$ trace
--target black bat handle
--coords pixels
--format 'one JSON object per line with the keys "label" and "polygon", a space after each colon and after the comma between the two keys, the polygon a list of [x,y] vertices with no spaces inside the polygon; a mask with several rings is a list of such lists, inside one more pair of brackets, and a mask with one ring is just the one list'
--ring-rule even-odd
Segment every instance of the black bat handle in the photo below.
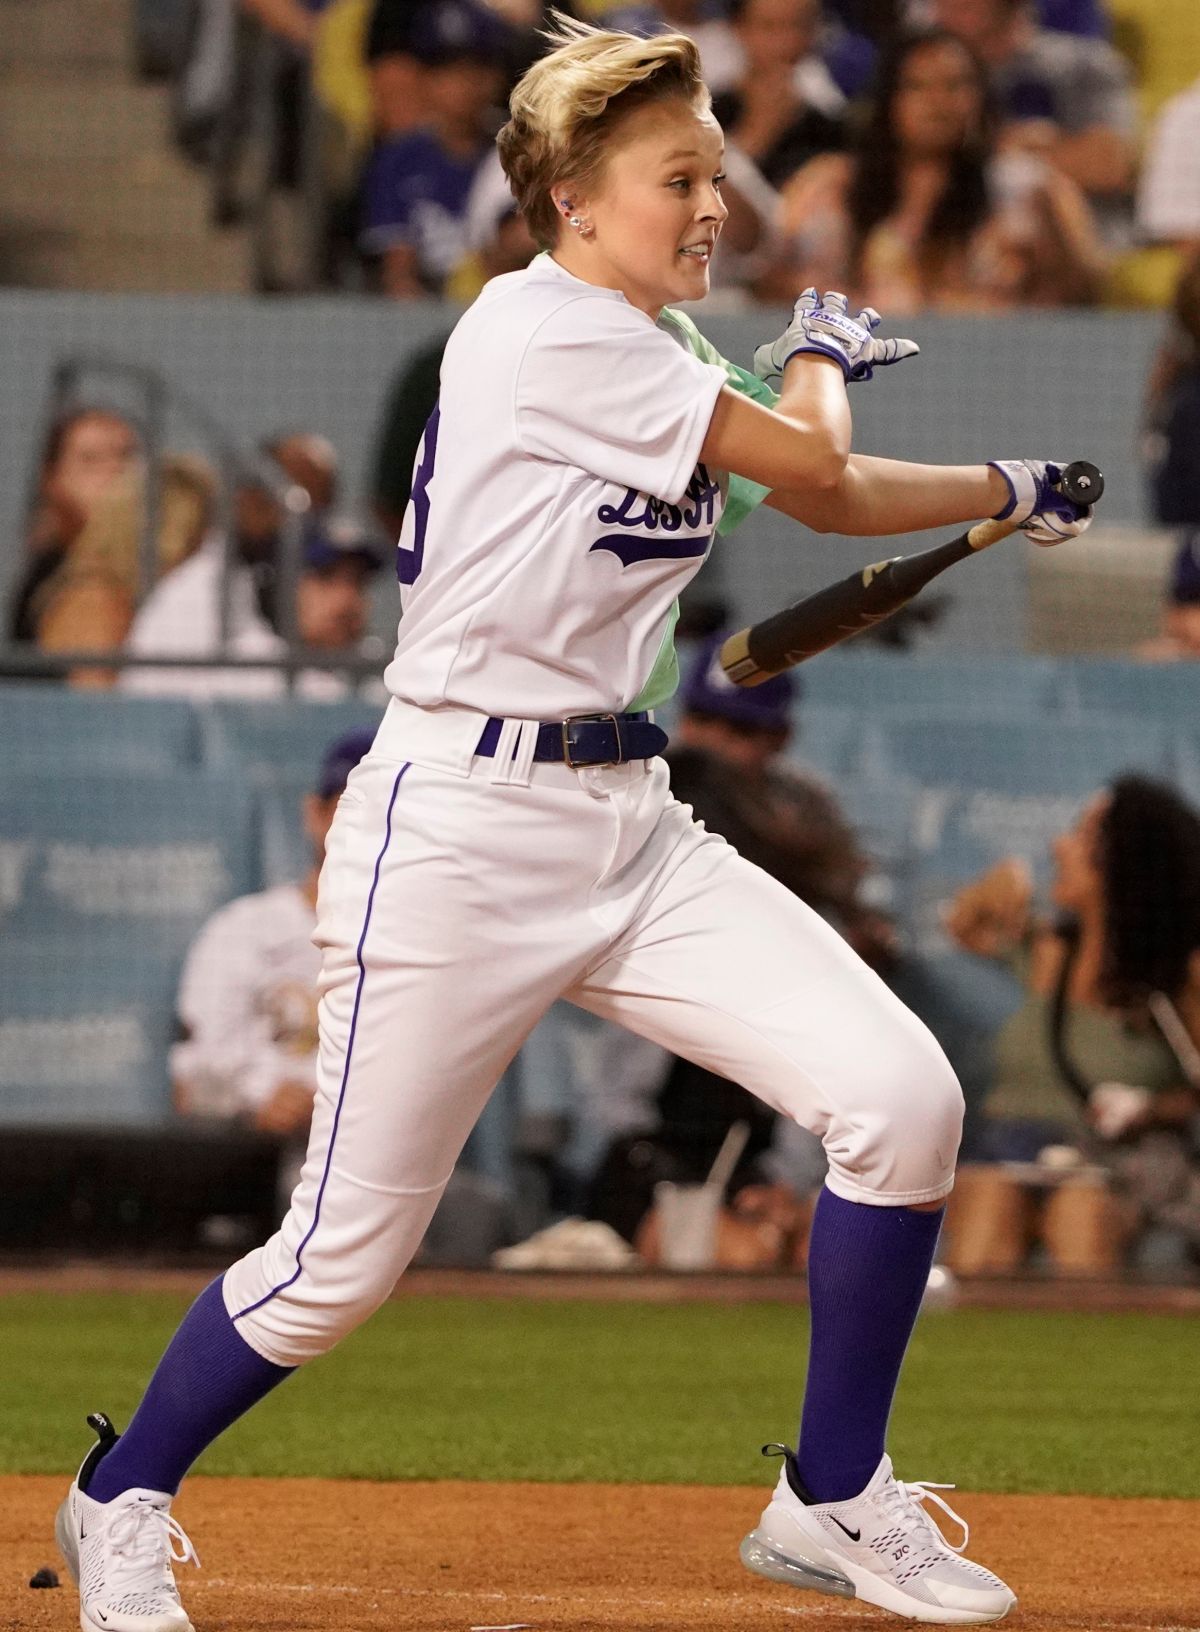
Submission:
{"label": "black bat handle", "polygon": [[1072,502],[1083,505],[1093,505],[1102,498],[1105,486],[1103,474],[1095,465],[1087,461],[1075,461],[1063,468],[1061,478],[1055,485],[1057,490]]}

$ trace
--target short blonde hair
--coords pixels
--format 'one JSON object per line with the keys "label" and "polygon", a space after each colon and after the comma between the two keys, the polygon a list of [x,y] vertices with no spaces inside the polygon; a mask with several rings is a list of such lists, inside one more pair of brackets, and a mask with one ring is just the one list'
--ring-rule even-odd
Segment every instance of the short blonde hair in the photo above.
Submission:
{"label": "short blonde hair", "polygon": [[618,120],[641,105],[676,97],[709,105],[697,45],[685,35],[669,32],[644,39],[624,32],[597,29],[555,12],[553,29],[546,35],[554,48],[526,71],[511,93],[509,120],[496,137],[500,159],[520,211],[536,241],[548,249],[557,239],[559,217],[549,192],[554,183],[568,178],[586,189],[603,169],[609,137]]}

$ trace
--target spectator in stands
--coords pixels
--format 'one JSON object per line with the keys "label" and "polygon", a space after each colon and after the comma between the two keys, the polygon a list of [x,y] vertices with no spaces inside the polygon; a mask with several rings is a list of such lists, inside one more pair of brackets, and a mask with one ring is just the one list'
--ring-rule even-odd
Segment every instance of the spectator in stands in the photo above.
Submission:
{"label": "spectator in stands", "polygon": [[[118,652],[132,625],[140,595],[146,592],[144,549],[147,496],[143,470],[136,466],[112,482],[95,500],[84,523],[50,574],[43,578],[27,603],[39,650],[48,655],[78,652]],[[199,459],[165,454],[158,472],[150,563],[151,584],[158,583],[199,551],[212,520],[216,488],[213,472]],[[74,667],[66,677],[74,687],[111,688],[117,675],[114,668]]]}
{"label": "spectator in stands", "polygon": [[426,116],[424,70],[418,58],[414,30],[424,0],[375,0],[371,10],[365,45],[365,56],[369,77],[372,114],[376,136],[383,140],[407,134],[422,124]]}
{"label": "spectator in stands", "polygon": [[727,135],[755,164],[766,180],[777,189],[817,153],[843,148],[845,98],[816,49],[821,17],[819,0],[732,0],[729,13],[742,53],[742,66],[735,86],[714,95],[713,112]]}
{"label": "spectator in stands", "polygon": [[1143,236],[1150,242],[1170,244],[1189,256],[1200,255],[1200,77],[1192,85],[1169,100],[1162,109],[1149,134],[1137,196],[1137,222]]}
{"label": "spectator in stands", "polygon": [[364,184],[364,221],[360,242],[363,253],[378,260],[381,289],[391,298],[413,298],[439,291],[465,252],[466,211],[473,180],[490,148],[502,91],[506,35],[499,18],[472,0],[432,0],[413,25],[413,53],[424,68],[425,123],[417,130],[381,141],[371,159]]}
{"label": "spectator in stands", "polygon": [[[1155,1016],[1162,998],[1179,1005],[1200,972],[1200,817],[1169,787],[1128,775],[1091,801],[1078,823],[1056,842],[1052,900],[1059,918],[1045,923],[1034,915],[1031,882],[1023,864],[1003,861],[957,895],[949,910],[946,927],[964,950],[1010,962],[1023,979],[1025,999],[996,1037],[994,1075],[973,1162],[961,1165],[951,1207],[951,1264],[964,1273],[1008,1273],[1021,1262],[1034,1229],[1031,1192],[1003,1164],[1036,1162],[1049,1147],[1055,1169],[1114,1161],[1111,1141],[1186,1122],[1194,1108],[1179,1063]],[[1059,1266],[1079,1273],[1109,1273],[1118,1263],[1129,1232],[1119,1203],[1094,1167],[1052,1191],[1039,1232]]]}
{"label": "spectator in stands", "polygon": [[698,816],[833,924],[869,964],[885,968],[896,955],[893,927],[864,902],[862,891],[871,867],[833,793],[813,772],[781,760],[791,740],[798,681],[786,673],[750,689],[733,686],[720,666],[720,649],[728,629],[709,636],[699,647],[682,693],[683,711],[668,754],[674,796],[695,809]]}
{"label": "spectator in stands", "polygon": [[[201,930],[188,953],[178,993],[176,1042],[170,1060],[175,1107],[183,1116],[242,1121],[255,1129],[278,1135],[285,1147],[282,1191],[289,1194],[303,1159],[316,1085],[319,953],[315,946],[318,880],[327,837],[337,804],[356,765],[371,746],[373,731],[352,731],[328,745],[315,788],[302,802],[302,820],[312,859],[304,878],[234,900],[217,911]],[[478,1175],[456,1171],[426,1239],[424,1257],[487,1264],[492,1251],[509,1239],[509,1201],[497,1187]]]}
{"label": "spectator in stands", "polygon": [[182,1115],[241,1120],[258,1129],[293,1139],[307,1135],[316,1085],[317,1033],[317,983],[321,957],[313,943],[318,881],[327,833],[350,773],[370,747],[373,732],[349,733],[328,746],[315,788],[302,801],[302,819],[311,862],[304,878],[231,901],[215,913],[200,931],[187,956],[177,999],[177,1036],[170,1062],[175,1107]]}
{"label": "spectator in stands", "polygon": [[78,537],[96,504],[119,479],[133,472],[141,456],[141,443],[137,430],[126,416],[108,407],[72,407],[53,421],[47,430],[39,462],[35,496],[25,538],[26,559],[10,602],[8,638],[21,643],[37,640],[37,620],[33,605],[42,584],[61,568],[72,542]]}
{"label": "spectator in stands", "polygon": [[1096,298],[1103,262],[1087,205],[1076,185],[1032,154],[998,154],[992,141],[988,95],[981,67],[966,46],[943,30],[918,30],[899,37],[884,58],[869,116],[851,153],[822,155],[807,164],[784,190],[780,224],[788,249],[758,288],[764,296],[789,299],[806,284],[850,290],[857,300],[897,315],[928,307],[956,310],[1003,310],[1019,302],[1046,305],[1086,302]]}
{"label": "spectator in stands", "polygon": [[1132,187],[1136,158],[1136,113],[1127,63],[1107,41],[1040,27],[1028,0],[933,0],[934,21],[969,45],[986,66],[1001,115],[1000,138],[1002,147],[1045,159],[1095,201],[1126,197]]}
{"label": "spectator in stands", "polygon": [[[431,0],[374,0],[367,29],[365,51],[376,134],[381,137],[404,134],[423,124],[427,114],[425,99],[426,74],[418,55],[421,11]],[[542,31],[547,25],[551,8],[571,16],[580,14],[570,0],[561,0],[553,7],[548,0],[477,0],[506,25],[500,32],[503,49],[504,94],[546,48]]]}
{"label": "spectator in stands", "polygon": [[[233,556],[227,566],[224,539],[213,533],[189,560],[162,580],[137,614],[126,648],[131,655],[162,660],[162,664],[126,668],[119,679],[122,690],[145,695],[277,697],[289,690],[282,668],[173,668],[168,665],[177,657],[239,657],[282,661],[287,655],[287,643],[263,617],[251,572]],[[299,644],[332,659],[365,656],[364,638],[368,620],[367,585],[383,560],[376,540],[351,521],[327,517],[306,523],[296,592],[295,621]],[[336,699],[352,692],[355,684],[334,670],[306,668],[296,676],[296,694],[316,700]],[[221,585],[227,571],[227,641],[221,641]]]}

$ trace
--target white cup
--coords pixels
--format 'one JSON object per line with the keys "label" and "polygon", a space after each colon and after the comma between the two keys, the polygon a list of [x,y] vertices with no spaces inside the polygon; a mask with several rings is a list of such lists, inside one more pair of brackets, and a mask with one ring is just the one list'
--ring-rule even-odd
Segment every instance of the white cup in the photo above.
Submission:
{"label": "white cup", "polygon": [[682,1270],[711,1269],[715,1259],[717,1224],[722,1202],[722,1189],[706,1184],[680,1184],[670,1181],[662,1181],[655,1185],[654,1194],[658,1218],[661,1263],[663,1267]]}

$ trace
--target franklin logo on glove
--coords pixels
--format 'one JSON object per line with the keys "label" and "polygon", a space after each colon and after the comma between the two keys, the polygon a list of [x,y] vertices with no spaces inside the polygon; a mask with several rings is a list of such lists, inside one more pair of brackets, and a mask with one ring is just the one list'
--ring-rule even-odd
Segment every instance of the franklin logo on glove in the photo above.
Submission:
{"label": "franklin logo on glove", "polygon": [[759,347],[754,356],[754,372],[775,390],[780,388],[786,363],[800,353],[824,355],[839,363],[848,382],[871,379],[875,366],[886,366],[919,353],[919,346],[910,339],[879,339],[874,332],[882,320],[873,308],[864,308],[855,319],[848,315],[846,295],[832,290],[821,296],[810,286],[797,300],[789,326],[775,342]]}

